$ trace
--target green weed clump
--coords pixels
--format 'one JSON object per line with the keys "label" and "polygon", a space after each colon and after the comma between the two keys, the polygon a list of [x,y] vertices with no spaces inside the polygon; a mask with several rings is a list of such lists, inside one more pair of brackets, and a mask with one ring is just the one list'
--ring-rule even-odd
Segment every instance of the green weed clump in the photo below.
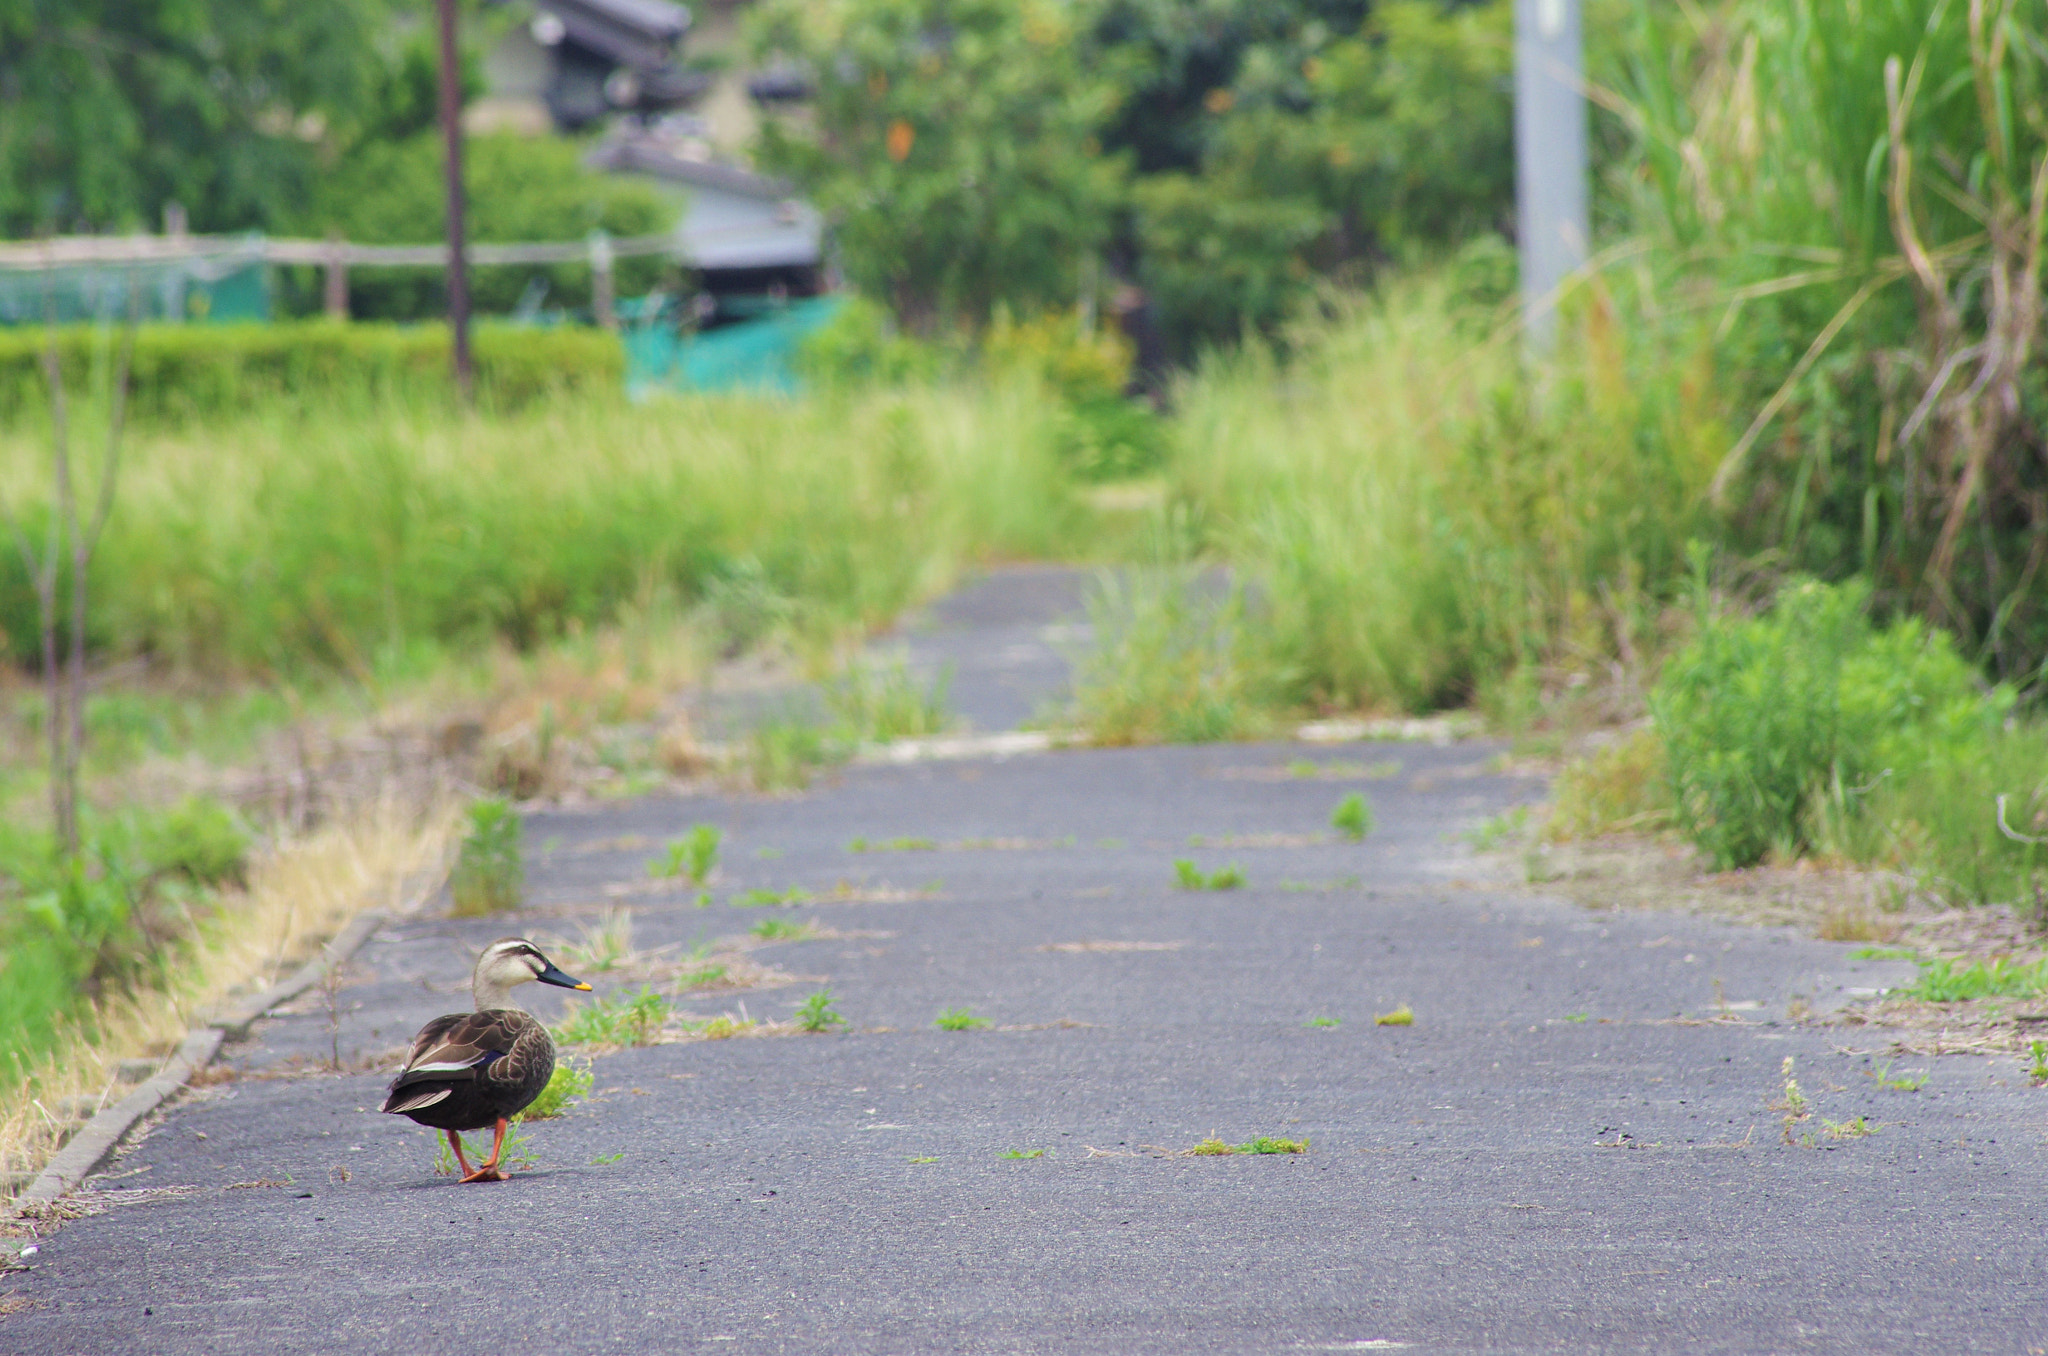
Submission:
{"label": "green weed clump", "polygon": [[1261,1136],[1241,1144],[1232,1144],[1211,1135],[1184,1152],[1189,1156],[1228,1156],[1242,1154],[1262,1155],[1267,1154],[1295,1154],[1309,1152],[1307,1140],[1295,1140],[1278,1137]]}
{"label": "green weed clump", "polygon": [[631,995],[622,994],[582,1005],[564,1022],[554,1029],[555,1040],[568,1045],[631,1047],[653,1043],[660,1035],[671,1015],[671,1006],[668,999],[650,987],[643,986],[639,993]]}
{"label": "green weed clump", "polygon": [[1265,727],[1272,698],[1248,630],[1243,594],[1186,571],[1143,570],[1099,575],[1087,604],[1095,636],[1095,648],[1078,659],[1069,721],[1090,743],[1112,746],[1162,742],[1199,743],[1247,737]]}
{"label": "green weed clump", "polygon": [[2048,991],[2048,960],[2027,964],[2001,957],[1965,965],[1946,959],[1921,962],[1919,977],[1913,985],[1894,992],[1901,996],[1936,1002],[1955,1002],[1990,997],[2030,998]]}
{"label": "green weed clump", "polygon": [[1229,863],[1213,872],[1204,873],[1190,859],[1176,859],[1174,863],[1176,887],[1187,890],[1227,890],[1242,887],[1248,879],[1241,866],[1235,862]]}
{"label": "green weed clump", "polygon": [[954,1007],[942,1011],[935,1020],[934,1025],[943,1031],[961,1031],[990,1026],[989,1019],[975,1016],[967,1007]]}
{"label": "green weed clump", "polygon": [[548,1083],[534,1101],[518,1115],[517,1120],[552,1119],[563,1114],[573,1105],[588,1095],[594,1083],[594,1070],[586,1063],[580,1067],[569,1059],[558,1059]]}
{"label": "green weed clump", "polygon": [[1374,814],[1364,793],[1354,792],[1345,796],[1334,809],[1330,818],[1330,825],[1346,838],[1355,842],[1362,842],[1371,832],[1374,826]]}
{"label": "green weed clump", "polygon": [[522,822],[505,800],[487,797],[472,804],[468,810],[469,829],[461,845],[449,882],[455,916],[478,916],[515,908],[523,895]]}
{"label": "green weed clump", "polygon": [[665,856],[648,860],[648,871],[652,877],[672,879],[686,877],[694,884],[702,886],[717,863],[723,831],[713,825],[700,823],[692,826],[683,837],[668,843]]}
{"label": "green weed clump", "polygon": [[766,918],[757,923],[749,930],[752,935],[765,941],[780,941],[801,940],[811,935],[814,929],[811,924],[772,918]]}
{"label": "green weed clump", "polygon": [[1413,1026],[1415,1019],[1415,1015],[1411,1007],[1404,1003],[1389,1012],[1377,1015],[1374,1020],[1376,1026]]}
{"label": "green weed clump", "polygon": [[940,673],[930,684],[919,683],[902,662],[878,665],[855,662],[824,687],[824,700],[845,733],[858,742],[881,743],[942,733],[951,722],[946,698],[951,676],[950,668]]}
{"label": "green weed clump", "polygon": [[1566,766],[1554,785],[1552,809],[1543,826],[1543,837],[1555,842],[1625,832],[1653,832],[1669,825],[1672,814],[1670,784],[1664,765],[1664,745],[1654,729],[1642,728]]}
{"label": "green weed clump", "polygon": [[797,1008],[794,1019],[800,1028],[809,1033],[820,1034],[848,1024],[847,1019],[835,1010],[830,989],[824,989],[811,994]]}

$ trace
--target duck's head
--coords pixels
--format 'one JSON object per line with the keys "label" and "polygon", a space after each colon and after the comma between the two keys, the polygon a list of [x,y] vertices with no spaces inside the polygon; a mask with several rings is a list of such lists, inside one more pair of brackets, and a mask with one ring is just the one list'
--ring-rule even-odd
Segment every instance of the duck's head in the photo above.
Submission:
{"label": "duck's head", "polygon": [[511,1007],[510,993],[515,986],[528,982],[538,982],[575,990],[589,991],[591,986],[564,973],[528,939],[513,937],[494,942],[484,949],[476,965],[472,988],[478,1010]]}

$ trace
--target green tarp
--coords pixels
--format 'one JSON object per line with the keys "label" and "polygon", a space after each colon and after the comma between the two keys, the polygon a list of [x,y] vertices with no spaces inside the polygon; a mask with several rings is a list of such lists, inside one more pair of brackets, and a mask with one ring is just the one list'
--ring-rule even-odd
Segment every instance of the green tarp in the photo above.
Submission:
{"label": "green tarp", "polygon": [[769,310],[762,317],[696,334],[681,335],[659,322],[626,332],[628,393],[636,399],[659,390],[717,391],[749,388],[792,392],[801,384],[794,359],[804,338],[830,320],[843,304],[840,298],[830,296],[792,301]]}
{"label": "green tarp", "polygon": [[129,314],[132,299],[141,319],[151,321],[234,322],[269,320],[271,313],[270,273],[257,242],[244,246],[173,260],[115,264],[68,265],[52,269],[0,268],[0,325],[42,325],[54,310],[58,323],[120,320]]}

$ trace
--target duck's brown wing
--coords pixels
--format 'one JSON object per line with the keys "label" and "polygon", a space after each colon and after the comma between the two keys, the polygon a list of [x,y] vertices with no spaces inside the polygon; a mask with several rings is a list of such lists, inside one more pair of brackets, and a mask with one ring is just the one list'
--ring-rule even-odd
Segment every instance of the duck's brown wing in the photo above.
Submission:
{"label": "duck's brown wing", "polygon": [[431,1021],[416,1037],[403,1068],[391,1084],[381,1111],[404,1114],[423,1109],[452,1096],[460,1086],[488,1076],[491,1067],[509,1055],[519,1033],[505,1029],[500,1011],[448,1015]]}

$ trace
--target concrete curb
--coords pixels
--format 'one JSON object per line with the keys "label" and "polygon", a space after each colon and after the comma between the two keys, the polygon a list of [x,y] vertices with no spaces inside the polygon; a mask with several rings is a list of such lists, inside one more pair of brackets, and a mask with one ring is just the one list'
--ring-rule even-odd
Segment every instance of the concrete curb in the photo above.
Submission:
{"label": "concrete curb", "polygon": [[226,1039],[243,1035],[253,1023],[274,1008],[299,996],[321,980],[330,965],[342,964],[388,919],[379,911],[359,915],[316,955],[286,980],[192,1029],[174,1054],[159,1071],[118,1103],[100,1111],[66,1143],[36,1178],[13,1202],[16,1217],[41,1216],[60,1198],[78,1189],[137,1123],[182,1089],[194,1074],[208,1066]]}

